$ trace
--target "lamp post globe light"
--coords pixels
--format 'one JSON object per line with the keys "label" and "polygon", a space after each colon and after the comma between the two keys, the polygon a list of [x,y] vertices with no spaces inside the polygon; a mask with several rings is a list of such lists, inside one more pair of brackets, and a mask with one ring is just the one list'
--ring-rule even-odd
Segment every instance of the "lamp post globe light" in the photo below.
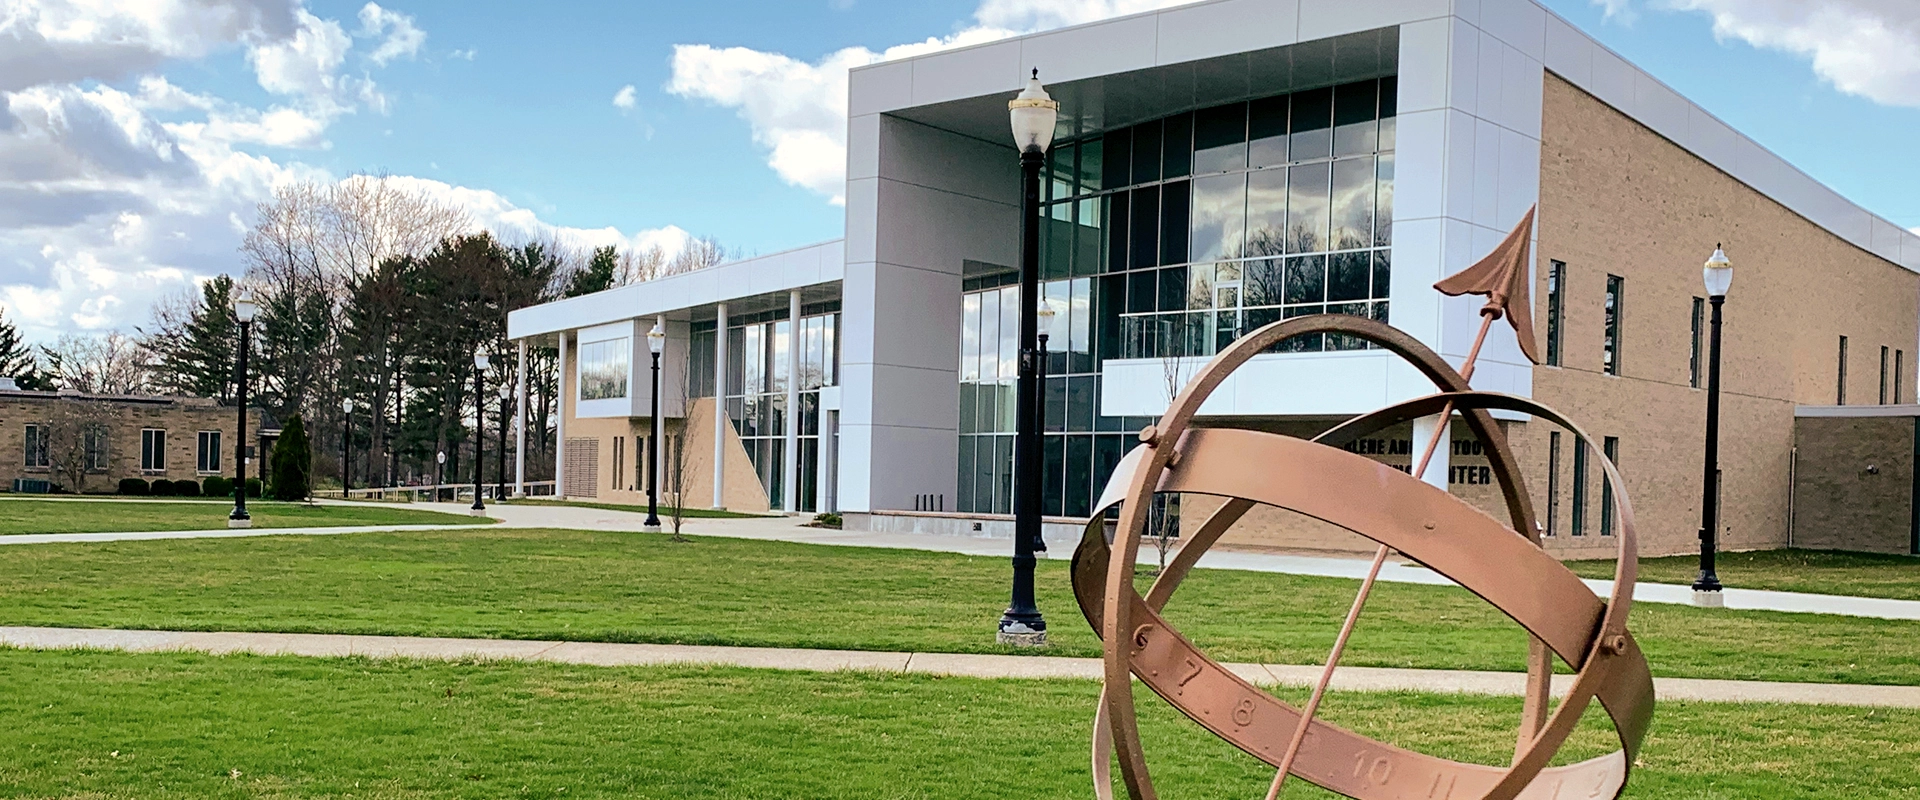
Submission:
{"label": "lamp post globe light", "polygon": [[343,414],[343,428],[341,465],[342,499],[350,499],[350,445],[352,426],[352,419],[351,415],[354,407],[353,401],[349,398],[342,400],[341,407]]}
{"label": "lamp post globe light", "polygon": [[1008,104],[1012,133],[1019,152],[1022,179],[1019,337],[1020,353],[1016,391],[1015,488],[1015,524],[1011,602],[998,624],[997,641],[1016,646],[1042,646],[1047,643],[1045,621],[1034,599],[1035,552],[1045,551],[1041,521],[1041,465],[1039,419],[1041,394],[1038,319],[1039,202],[1040,172],[1056,126],[1058,107],[1039,82],[1036,68],[1026,88]]}
{"label": "lamp post globe light", "polygon": [[660,405],[659,396],[661,388],[660,371],[660,360],[667,337],[661,325],[657,321],[646,337],[651,359],[651,378],[649,432],[647,439],[647,480],[648,514],[642,525],[646,531],[658,533],[661,529],[661,523],[657,513],[658,438],[662,428],[659,422]]}
{"label": "lamp post globe light", "polygon": [[434,485],[435,491],[434,502],[438,502],[443,480],[443,473],[446,456],[444,450],[436,451],[436,469]]}
{"label": "lamp post globe light", "polygon": [[1722,607],[1724,603],[1721,584],[1716,574],[1715,561],[1719,523],[1719,473],[1718,460],[1722,325],[1722,310],[1733,276],[1732,264],[1718,244],[1703,267],[1703,279],[1710,306],[1710,325],[1706,421],[1702,491],[1702,522],[1700,530],[1700,572],[1692,587],[1694,605],[1707,607]]}
{"label": "lamp post globe light", "polygon": [[235,449],[236,479],[235,490],[235,505],[229,516],[229,528],[249,528],[251,524],[246,504],[247,457],[248,358],[250,345],[250,326],[258,311],[258,305],[248,290],[243,290],[234,297],[233,309],[238,326],[236,368],[235,366],[236,404],[238,416]]}
{"label": "lamp post globe light", "polygon": [[509,403],[511,396],[511,388],[504,379],[496,392],[499,398],[499,423],[498,427],[499,437],[496,455],[496,502],[506,497],[504,476],[507,435],[509,422]]}
{"label": "lamp post globe light", "polygon": [[485,516],[485,506],[482,495],[483,491],[483,456],[485,395],[483,389],[483,375],[489,364],[489,357],[482,349],[476,349],[474,356],[474,368],[475,430],[473,467],[474,471],[474,499],[469,511],[472,516]]}

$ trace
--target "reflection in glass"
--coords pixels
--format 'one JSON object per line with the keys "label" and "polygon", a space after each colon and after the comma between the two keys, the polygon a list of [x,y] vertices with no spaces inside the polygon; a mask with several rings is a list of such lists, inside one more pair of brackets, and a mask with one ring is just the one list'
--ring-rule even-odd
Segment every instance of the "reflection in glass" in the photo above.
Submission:
{"label": "reflection in glass", "polygon": [[1378,140],[1378,148],[1382,151],[1391,151],[1395,149],[1396,138],[1397,78],[1388,76],[1380,81],[1380,124]]}
{"label": "reflection in glass", "polygon": [[1278,305],[1282,303],[1283,263],[1280,259],[1264,259],[1247,262],[1243,270],[1243,281],[1244,303],[1248,306]]}
{"label": "reflection in glass", "polygon": [[1151,186],[1130,192],[1132,208],[1131,231],[1132,237],[1130,266],[1134,269],[1158,265],[1157,236],[1159,209],[1159,187]]}
{"label": "reflection in glass", "polygon": [[1197,175],[1245,168],[1246,164],[1246,104],[1236,103],[1194,112],[1194,147],[1193,172]]}
{"label": "reflection in glass", "polygon": [[992,291],[977,295],[981,307],[979,328],[981,340],[977,351],[978,365],[974,375],[981,380],[992,380],[998,377],[998,354],[1000,331],[1000,292]]}
{"label": "reflection in glass", "polygon": [[1017,375],[1018,355],[1018,325],[1020,296],[1018,286],[1007,286],[1000,289],[1000,330],[1001,338],[998,348],[998,369],[996,374],[1003,379],[1012,378]]}
{"label": "reflection in glass", "polygon": [[1187,309],[1204,310],[1212,307],[1213,300],[1214,270],[1207,265],[1197,265],[1189,269],[1187,293]]}
{"label": "reflection in glass", "polygon": [[1156,274],[1154,271],[1137,271],[1127,275],[1127,298],[1126,307],[1128,314],[1158,311]]}
{"label": "reflection in glass", "polygon": [[1394,154],[1384,153],[1379,156],[1376,172],[1375,191],[1377,205],[1373,243],[1377,247],[1388,247],[1391,243],[1393,212],[1394,177]]}
{"label": "reflection in glass", "polygon": [[1284,297],[1286,304],[1317,303],[1325,301],[1326,255],[1287,258]]}
{"label": "reflection in glass", "polygon": [[1175,181],[1163,184],[1161,191],[1160,250],[1158,264],[1176,264],[1188,259],[1189,210],[1189,181]]}
{"label": "reflection in glass", "polygon": [[578,364],[579,380],[579,400],[626,398],[628,391],[631,338],[624,337],[616,339],[579,344]]}
{"label": "reflection in glass", "polygon": [[1093,192],[1101,189],[1103,141],[1099,139],[1091,139],[1081,143],[1078,165],[1080,192]]}
{"label": "reflection in glass", "polygon": [[1361,157],[1333,161],[1332,202],[1333,232],[1329,249],[1353,249],[1371,246],[1372,240],[1373,207],[1376,191],[1375,166],[1371,157]]}
{"label": "reflection in glass", "polygon": [[1186,277],[1187,269],[1184,265],[1159,270],[1159,311],[1175,311],[1183,309],[1186,305]]}
{"label": "reflection in glass", "polygon": [[1170,179],[1189,175],[1192,157],[1192,118],[1190,114],[1179,114],[1164,119],[1163,144],[1163,173],[1165,178]]}
{"label": "reflection in glass", "polygon": [[1254,257],[1284,254],[1286,250],[1287,170],[1283,169],[1253,171],[1247,175],[1247,229],[1246,244],[1242,255]]}
{"label": "reflection in glass", "polygon": [[1127,270],[1129,203],[1130,195],[1126,192],[1118,192],[1107,197],[1107,271],[1118,272]]}
{"label": "reflection in glass", "polygon": [[1328,190],[1331,163],[1318,163],[1291,167],[1289,171],[1288,253],[1307,253],[1325,250],[1329,239],[1330,209]]}
{"label": "reflection in glass", "polygon": [[1334,156],[1374,153],[1377,143],[1376,111],[1377,107],[1376,81],[1365,81],[1338,86],[1335,90],[1334,125]]}
{"label": "reflection in glass", "polygon": [[1203,261],[1240,257],[1241,241],[1246,220],[1247,175],[1242,173],[1197,178],[1193,182],[1192,239],[1188,260]]}
{"label": "reflection in glass", "polygon": [[1295,161],[1326,157],[1331,154],[1332,89],[1323,88],[1296,93],[1292,96],[1290,148],[1290,158]]}
{"label": "reflection in glass", "polygon": [[1390,250],[1383,249],[1373,251],[1373,268],[1371,282],[1370,297],[1380,299],[1389,297],[1391,284],[1390,265]]}
{"label": "reflection in glass", "polygon": [[1255,168],[1285,164],[1288,160],[1288,147],[1287,136],[1289,105],[1289,96],[1282,95],[1253,101],[1249,105],[1249,120],[1248,124],[1249,146],[1248,166]]}
{"label": "reflection in glass", "polygon": [[1365,250],[1332,254],[1326,289],[1326,299],[1330,301],[1343,301],[1364,300],[1368,298],[1371,269],[1371,254]]}

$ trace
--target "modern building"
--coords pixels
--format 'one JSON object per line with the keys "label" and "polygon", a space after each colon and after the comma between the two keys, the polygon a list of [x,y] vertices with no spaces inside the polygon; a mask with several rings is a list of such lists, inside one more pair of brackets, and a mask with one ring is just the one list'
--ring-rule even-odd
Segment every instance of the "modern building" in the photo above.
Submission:
{"label": "modern building", "polygon": [[[1069,536],[1138,430],[1165,409],[1171,390],[1225,342],[1270,321],[1312,313],[1356,314],[1389,322],[1458,364],[1477,331],[1479,298],[1442,298],[1431,284],[1484,256],[1534,206],[1534,316],[1545,364],[1529,364],[1506,325],[1495,326],[1474,385],[1533,397],[1582,421],[1623,470],[1649,555],[1691,551],[1698,531],[1705,374],[1703,261],[1721,243],[1738,266],[1726,313],[1722,475],[1726,548],[1783,547],[1791,535],[1798,406],[1914,402],[1913,354],[1920,343],[1920,238],[1826,188],[1531,0],[1216,0],[858,68],[850,75],[845,239],[512,312],[510,337],[563,349],[562,492],[637,502],[639,438],[648,434],[645,332],[661,322],[668,337],[663,429],[688,469],[681,485],[689,504],[843,512],[849,529],[1010,532],[1019,174],[1005,106],[1035,68],[1062,109],[1043,182],[1043,300],[1052,310],[1044,463],[1049,536]],[[1364,343],[1328,337],[1257,357],[1205,406],[1202,423],[1310,435],[1352,415],[1432,391],[1414,370]],[[1502,419],[1524,465],[1551,551],[1569,557],[1610,555],[1617,522],[1593,456],[1540,421]],[[1275,511],[1251,515],[1224,541],[1246,547],[1372,549],[1356,536]],[[1491,509],[1497,496],[1477,442],[1459,425],[1425,477]],[[1407,469],[1415,432],[1403,428],[1355,449]]]}
{"label": "modern building", "polygon": [[[0,379],[0,451],[15,454],[0,473],[0,488],[16,492],[46,492],[56,488],[67,492],[112,493],[123,478],[201,482],[212,476],[234,477],[235,410],[209,398],[133,395],[111,395],[19,390],[12,379]],[[262,434],[260,411],[249,411],[249,430]]]}

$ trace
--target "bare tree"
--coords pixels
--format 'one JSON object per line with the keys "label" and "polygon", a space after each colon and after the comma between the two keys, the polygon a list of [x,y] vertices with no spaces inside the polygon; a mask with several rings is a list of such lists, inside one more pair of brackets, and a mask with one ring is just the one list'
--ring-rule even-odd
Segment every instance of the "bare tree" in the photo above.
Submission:
{"label": "bare tree", "polygon": [[[1149,516],[1149,531],[1158,552],[1159,565],[1156,575],[1165,570],[1168,557],[1178,533],[1179,505],[1177,496],[1155,494]],[[1163,329],[1160,345],[1161,360],[1167,408],[1171,408],[1173,402],[1186,383],[1186,366],[1177,346],[1169,346],[1170,335]]]}
{"label": "bare tree", "polygon": [[323,255],[329,270],[349,279],[369,274],[388,258],[424,255],[446,239],[475,230],[475,222],[465,210],[405,185],[404,180],[383,174],[352,176],[326,187],[323,195],[326,218]]}
{"label": "bare tree", "polygon": [[99,402],[72,396],[64,396],[55,400],[48,412],[46,431],[43,435],[48,464],[53,473],[64,480],[63,487],[75,493],[83,493],[88,472],[103,471],[107,468],[106,433],[108,420],[104,405]]}
{"label": "bare tree", "polygon": [[[679,434],[661,444],[669,445],[661,455],[664,469],[673,501],[669,509],[670,541],[677,542],[689,541],[681,533],[686,514],[684,490],[687,473],[685,447],[688,430],[686,410],[692,399],[692,376],[690,348],[684,350],[680,359],[678,389],[683,409]],[[724,407],[717,402],[715,406],[717,414],[724,411]],[[664,434],[666,427],[663,421],[660,428]]]}
{"label": "bare tree", "polygon": [[59,388],[86,394],[139,394],[147,389],[147,364],[145,352],[135,340],[117,331],[99,335],[66,334],[42,349]]}

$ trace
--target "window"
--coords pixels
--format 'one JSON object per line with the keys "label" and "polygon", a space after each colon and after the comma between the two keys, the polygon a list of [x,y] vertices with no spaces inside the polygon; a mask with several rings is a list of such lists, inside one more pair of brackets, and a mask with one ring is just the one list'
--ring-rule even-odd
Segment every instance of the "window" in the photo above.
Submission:
{"label": "window", "polygon": [[1550,262],[1547,292],[1547,322],[1546,364],[1552,366],[1559,366],[1561,362],[1561,345],[1563,324],[1562,315],[1566,265],[1563,261],[1554,260]]}
{"label": "window", "polygon": [[29,468],[47,469],[50,464],[48,438],[49,430],[46,425],[28,424],[25,429],[24,446],[24,466]]}
{"label": "window", "polygon": [[1893,404],[1901,404],[1904,398],[1903,388],[1904,374],[1904,351],[1895,349],[1894,356],[1893,379]]}
{"label": "window", "polygon": [[612,467],[610,471],[611,481],[610,489],[617,490],[622,489],[619,485],[623,476],[624,436],[615,436],[612,440]]}
{"label": "window", "polygon": [[[1610,481],[1603,480],[1602,493],[1601,526],[1600,535],[1609,536],[1613,534],[1614,518],[1613,493],[1615,488]],[[1608,461],[1614,463],[1617,471],[1618,447],[1619,442],[1618,437],[1607,436],[1603,438],[1603,451]]]}
{"label": "window", "polygon": [[106,472],[109,466],[108,431],[106,427],[99,425],[91,425],[85,429],[83,442],[84,468],[90,472]]}
{"label": "window", "polygon": [[1577,442],[1574,448],[1573,459],[1573,473],[1571,534],[1577,537],[1585,535],[1585,523],[1587,472],[1587,448],[1584,442]]}
{"label": "window", "polygon": [[1690,384],[1693,388],[1700,388],[1702,380],[1702,345],[1703,323],[1705,300],[1696,296],[1692,301],[1691,325]]}
{"label": "window", "polygon": [[1558,530],[1557,525],[1560,485],[1559,472],[1562,434],[1558,431],[1550,432],[1549,447],[1549,467],[1547,477],[1548,500],[1546,509],[1547,517],[1544,534],[1548,536],[1557,535]]}
{"label": "window", "polygon": [[1611,375],[1620,375],[1621,322],[1624,279],[1617,276],[1607,275],[1604,307],[1605,314],[1603,336],[1602,368],[1604,373]]}
{"label": "window", "polygon": [[579,400],[624,398],[628,396],[629,367],[631,347],[629,338],[624,337],[603,341],[581,343],[579,350]]}
{"label": "window", "polygon": [[1843,335],[1839,337],[1836,395],[1836,405],[1846,405],[1848,338]]}
{"label": "window", "polygon": [[1879,373],[1879,404],[1884,405],[1888,403],[1889,373],[1889,350],[1888,346],[1882,346],[1880,350]]}
{"label": "window", "polygon": [[196,471],[203,474],[217,474],[221,472],[222,466],[221,460],[222,452],[221,443],[222,435],[220,431],[200,431],[197,438],[196,457]]}
{"label": "window", "polygon": [[164,472],[166,468],[166,431],[157,429],[142,429],[142,440],[141,470],[151,472]]}

